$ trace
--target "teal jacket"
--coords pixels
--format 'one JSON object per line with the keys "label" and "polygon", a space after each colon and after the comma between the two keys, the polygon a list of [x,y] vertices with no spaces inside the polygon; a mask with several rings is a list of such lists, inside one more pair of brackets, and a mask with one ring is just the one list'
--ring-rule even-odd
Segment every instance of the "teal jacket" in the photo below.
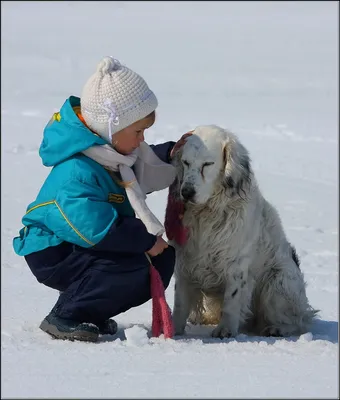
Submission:
{"label": "teal jacket", "polygon": [[[116,183],[105,168],[98,163],[82,154],[82,151],[92,146],[106,144],[105,140],[96,135],[85,126],[78,117],[75,111],[80,105],[80,99],[73,96],[66,100],[59,113],[55,114],[44,130],[43,140],[39,152],[44,166],[53,167],[40,190],[35,201],[28,205],[26,213],[22,219],[23,227],[19,232],[19,236],[14,238],[13,243],[14,250],[18,255],[23,256],[66,241],[85,248],[95,247],[101,250],[143,252],[151,248],[156,241],[156,237],[148,233],[144,225],[135,215],[126,195],[125,189]],[[168,161],[167,156],[174,142],[169,142],[152,148],[163,161]]]}

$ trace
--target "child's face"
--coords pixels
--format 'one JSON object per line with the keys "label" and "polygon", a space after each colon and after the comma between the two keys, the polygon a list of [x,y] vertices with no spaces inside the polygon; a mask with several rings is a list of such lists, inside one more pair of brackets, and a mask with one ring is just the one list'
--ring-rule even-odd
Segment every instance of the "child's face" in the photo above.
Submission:
{"label": "child's face", "polygon": [[144,131],[149,128],[154,124],[155,118],[155,114],[154,112],[143,119],[138,121],[127,127],[115,133],[112,137],[112,145],[120,154],[127,155],[131,153],[140,146],[140,143],[144,141]]}

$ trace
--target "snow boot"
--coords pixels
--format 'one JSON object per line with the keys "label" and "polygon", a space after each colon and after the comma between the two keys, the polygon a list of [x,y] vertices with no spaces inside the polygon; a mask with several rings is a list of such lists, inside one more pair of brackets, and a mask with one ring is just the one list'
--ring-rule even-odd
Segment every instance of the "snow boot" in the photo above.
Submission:
{"label": "snow boot", "polygon": [[75,341],[73,340],[95,342],[98,340],[99,332],[99,328],[95,324],[83,322],[83,323],[67,319],[61,318],[57,316],[52,312],[48,316],[47,315],[40,325],[40,329],[47,333],[53,337],[59,339],[68,340]]}
{"label": "snow boot", "polygon": [[96,325],[98,326],[100,335],[114,335],[117,333],[118,327],[117,323],[113,319],[109,319],[101,323],[97,323]]}

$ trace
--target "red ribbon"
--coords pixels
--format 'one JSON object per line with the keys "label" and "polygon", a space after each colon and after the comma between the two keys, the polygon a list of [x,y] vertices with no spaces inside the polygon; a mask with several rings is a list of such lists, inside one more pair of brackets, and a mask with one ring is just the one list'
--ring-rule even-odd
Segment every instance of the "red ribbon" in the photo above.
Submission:
{"label": "red ribbon", "polygon": [[151,294],[152,298],[152,336],[159,337],[163,331],[163,333],[165,338],[172,338],[174,335],[174,329],[170,307],[168,305],[166,301],[165,295],[165,291],[163,283],[159,273],[155,267],[150,263]]}

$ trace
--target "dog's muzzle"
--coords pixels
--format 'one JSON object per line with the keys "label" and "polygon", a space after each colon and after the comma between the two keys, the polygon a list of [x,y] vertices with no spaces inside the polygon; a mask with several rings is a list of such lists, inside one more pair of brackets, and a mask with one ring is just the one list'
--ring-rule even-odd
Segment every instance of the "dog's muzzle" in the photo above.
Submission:
{"label": "dog's muzzle", "polygon": [[193,186],[191,185],[185,185],[181,190],[181,197],[182,197],[184,201],[193,201],[194,198],[196,194],[196,192]]}

